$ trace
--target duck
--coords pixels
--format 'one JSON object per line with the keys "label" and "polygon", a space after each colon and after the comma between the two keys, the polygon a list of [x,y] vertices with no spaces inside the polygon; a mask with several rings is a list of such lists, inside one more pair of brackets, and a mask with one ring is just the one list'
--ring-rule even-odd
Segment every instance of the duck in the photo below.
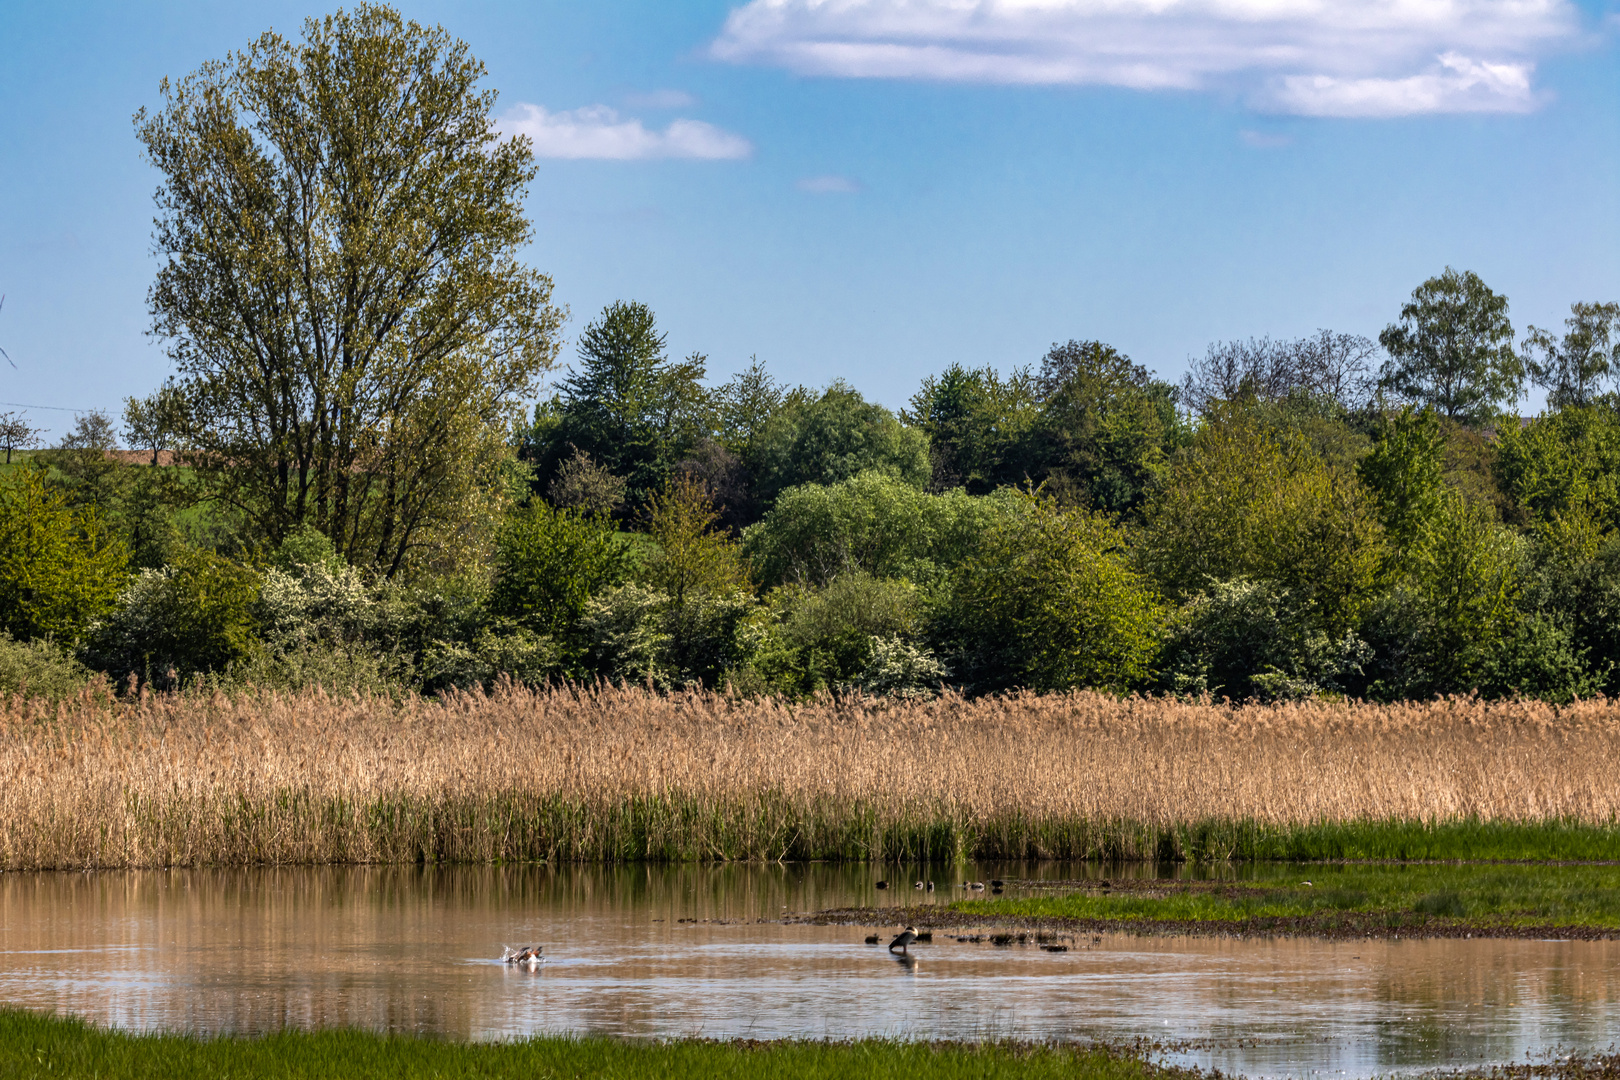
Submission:
{"label": "duck", "polygon": [[515,950],[509,947],[503,947],[501,961],[510,964],[525,964],[532,967],[545,962],[542,955],[543,946],[530,945]]}
{"label": "duck", "polygon": [[907,953],[908,946],[918,938],[914,926],[906,926],[903,931],[892,940],[888,947],[891,954],[898,947],[902,953]]}
{"label": "duck", "polygon": [[914,889],[920,891],[925,888],[925,883],[920,880],[914,883]]}
{"label": "duck", "polygon": [[880,880],[875,883],[875,889],[884,890],[889,887],[889,882],[886,880]]}
{"label": "duck", "polygon": [[971,882],[967,887],[973,891],[984,891],[986,885],[982,882]]}
{"label": "duck", "polygon": [[926,884],[926,891],[930,893],[935,892],[935,883],[929,880]]}

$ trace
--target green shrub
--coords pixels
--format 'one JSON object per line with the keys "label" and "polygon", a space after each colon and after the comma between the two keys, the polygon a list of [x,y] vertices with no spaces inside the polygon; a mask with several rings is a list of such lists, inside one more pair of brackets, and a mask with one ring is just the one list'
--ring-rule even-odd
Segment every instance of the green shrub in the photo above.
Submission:
{"label": "green shrub", "polygon": [[902,577],[929,584],[976,549],[978,540],[997,518],[1019,506],[1009,491],[986,497],[972,497],[959,489],[936,495],[927,493],[891,474],[867,471],[833,485],[803,485],[783,492],[764,519],[746,530],[743,544],[762,582],[773,585],[795,582],[821,587],[844,573],[861,572],[881,578]]}
{"label": "green shrub", "polygon": [[580,625],[590,641],[588,658],[593,671],[609,680],[648,683],[665,691],[696,683],[715,688],[727,672],[744,664],[759,638],[750,626],[760,610],[752,595],[744,590],[693,593],[680,603],[662,591],[634,583],[604,592],[590,601]]}
{"label": "green shrub", "polygon": [[1274,583],[1240,580],[1214,583],[1207,592],[1191,599],[1177,614],[1163,654],[1161,686],[1175,693],[1226,697],[1236,701],[1296,699],[1341,692],[1360,681],[1362,666],[1371,656],[1371,648],[1352,633],[1336,640],[1316,626],[1289,592]]}
{"label": "green shrub", "polygon": [[94,621],[112,611],[127,580],[128,552],[121,541],[107,533],[93,510],[70,508],[67,495],[48,486],[44,468],[18,467],[0,479],[0,630],[22,640],[50,637],[63,642],[77,642]]}
{"label": "green shrub", "polygon": [[0,696],[13,694],[57,700],[74,695],[86,687],[93,677],[93,672],[77,661],[64,649],[49,640],[20,642],[0,630]]}
{"label": "green shrub", "polygon": [[1330,466],[1298,431],[1267,425],[1241,402],[1213,406],[1189,451],[1176,460],[1164,485],[1147,506],[1143,560],[1169,594],[1184,600],[1205,590],[1210,582],[1245,578],[1278,583],[1309,608],[1314,622],[1333,637],[1351,630],[1377,591],[1384,558],[1384,540],[1374,501],[1352,472]]}
{"label": "green shrub", "polygon": [[[906,681],[893,667],[912,665],[919,687],[927,682],[937,659],[911,641],[921,629],[924,600],[916,585],[902,579],[880,579],[856,570],[836,578],[823,589],[789,586],[770,594],[770,619],[754,639],[746,660],[747,671],[733,671],[732,681],[753,691],[769,690],[800,697],[826,690],[877,687]],[[885,644],[890,658],[874,660],[878,642],[899,643],[918,652],[908,661],[896,651],[901,645]]]}
{"label": "green shrub", "polygon": [[246,659],[256,644],[254,608],[259,596],[260,577],[252,570],[211,552],[186,547],[163,569],[142,571],[124,592],[121,608],[96,628],[86,649],[87,662],[119,679],[133,672],[161,687],[172,687],[202,673],[222,673],[234,663]]}
{"label": "green shrub", "polygon": [[430,693],[453,689],[491,688],[503,675],[519,683],[541,685],[560,674],[558,650],[551,640],[524,627],[508,623],[482,629],[468,642],[436,641],[429,645],[422,660],[420,674],[421,689]]}
{"label": "green shrub", "polygon": [[980,551],[955,570],[936,613],[934,632],[958,677],[978,691],[1023,687],[1050,691],[1079,686],[1121,690],[1138,685],[1149,677],[1167,613],[1152,583],[1125,563],[1123,534],[1100,516],[1061,509],[1051,500],[1024,494],[1025,513],[1004,517],[985,536]]}
{"label": "green shrub", "polygon": [[493,614],[519,622],[536,633],[560,639],[567,636],[583,614],[591,597],[628,580],[635,566],[634,552],[628,541],[616,535],[608,519],[569,510],[558,510],[537,501],[510,516],[497,537],[496,578],[488,603]]}
{"label": "green shrub", "polygon": [[866,402],[857,391],[838,381],[817,398],[792,402],[768,420],[750,452],[748,463],[753,469],[759,494],[767,506],[781,491],[804,484],[834,484],[869,470],[888,473],[915,487],[924,488],[932,477],[928,437],[920,429],[905,427],[895,415],[879,404]]}

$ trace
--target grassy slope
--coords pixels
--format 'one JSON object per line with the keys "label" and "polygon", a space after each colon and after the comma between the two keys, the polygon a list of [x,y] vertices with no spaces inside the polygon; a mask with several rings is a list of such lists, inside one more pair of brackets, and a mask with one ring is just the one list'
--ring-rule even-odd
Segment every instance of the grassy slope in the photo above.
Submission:
{"label": "grassy slope", "polygon": [[1239,882],[1115,881],[1106,895],[1097,883],[1051,895],[1015,896],[953,904],[953,908],[969,915],[1114,920],[1230,921],[1285,918],[1327,918],[1346,913],[1379,916],[1395,923],[1436,917],[1467,920],[1486,926],[1546,926],[1620,927],[1620,866],[1311,866],[1269,871],[1278,876]]}
{"label": "grassy slope", "polygon": [[501,1044],[471,1044],[382,1036],[354,1031],[292,1032],[257,1038],[200,1039],[168,1035],[135,1035],[101,1030],[76,1021],[0,1009],[0,1077],[75,1076],[103,1078],[226,1077],[454,1078],[459,1077],[640,1077],[899,1078],[1063,1077],[1072,1080],[1120,1080],[1177,1075],[1134,1058],[1099,1050],[1003,1045],[934,1045],[873,1040],[852,1043],[784,1042],[751,1044],[684,1041],[660,1043],[560,1037]]}

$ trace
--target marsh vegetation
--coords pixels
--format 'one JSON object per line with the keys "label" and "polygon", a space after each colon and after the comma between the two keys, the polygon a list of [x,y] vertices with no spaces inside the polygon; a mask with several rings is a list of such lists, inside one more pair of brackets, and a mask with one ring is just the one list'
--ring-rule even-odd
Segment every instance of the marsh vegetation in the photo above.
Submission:
{"label": "marsh vegetation", "polygon": [[458,861],[1124,859],[1613,858],[1620,838],[1620,796],[1611,769],[1620,746],[1620,717],[1605,703],[1490,703],[1467,699],[1387,705],[1315,702],[1234,707],[1081,693],[903,701],[877,697],[824,697],[801,703],[695,691],[667,694],[627,687],[529,689],[505,683],[493,693],[454,694],[438,700],[293,694],[157,694],[126,701],[89,693],[60,704],[12,695],[0,707],[0,867],[11,869],[228,864]]}

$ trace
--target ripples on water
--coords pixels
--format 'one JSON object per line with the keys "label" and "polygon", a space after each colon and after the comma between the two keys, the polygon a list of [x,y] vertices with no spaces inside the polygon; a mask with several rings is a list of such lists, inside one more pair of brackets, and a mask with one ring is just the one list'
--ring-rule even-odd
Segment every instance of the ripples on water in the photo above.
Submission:
{"label": "ripples on water", "polygon": [[[1367,1074],[1517,1059],[1555,1047],[1592,1052],[1620,1040],[1620,943],[1465,940],[1349,942],[1106,937],[1063,953],[957,942],[942,933],[903,960],[862,942],[869,928],[781,925],[781,915],[856,904],[917,903],[912,876],[933,876],[942,888],[922,901],[943,904],[959,896],[943,886],[964,878],[1115,876],[1154,869],[1045,866],[887,869],[901,888],[876,892],[868,867],[366,867],[0,875],[0,1002],[67,1012],[130,1029],[257,1032],[289,1027],[346,1026],[482,1040],[561,1031],[636,1036],[1161,1039],[1185,1044],[1175,1060],[1249,1074]],[[533,973],[493,962],[503,944],[544,943],[549,963]]]}

